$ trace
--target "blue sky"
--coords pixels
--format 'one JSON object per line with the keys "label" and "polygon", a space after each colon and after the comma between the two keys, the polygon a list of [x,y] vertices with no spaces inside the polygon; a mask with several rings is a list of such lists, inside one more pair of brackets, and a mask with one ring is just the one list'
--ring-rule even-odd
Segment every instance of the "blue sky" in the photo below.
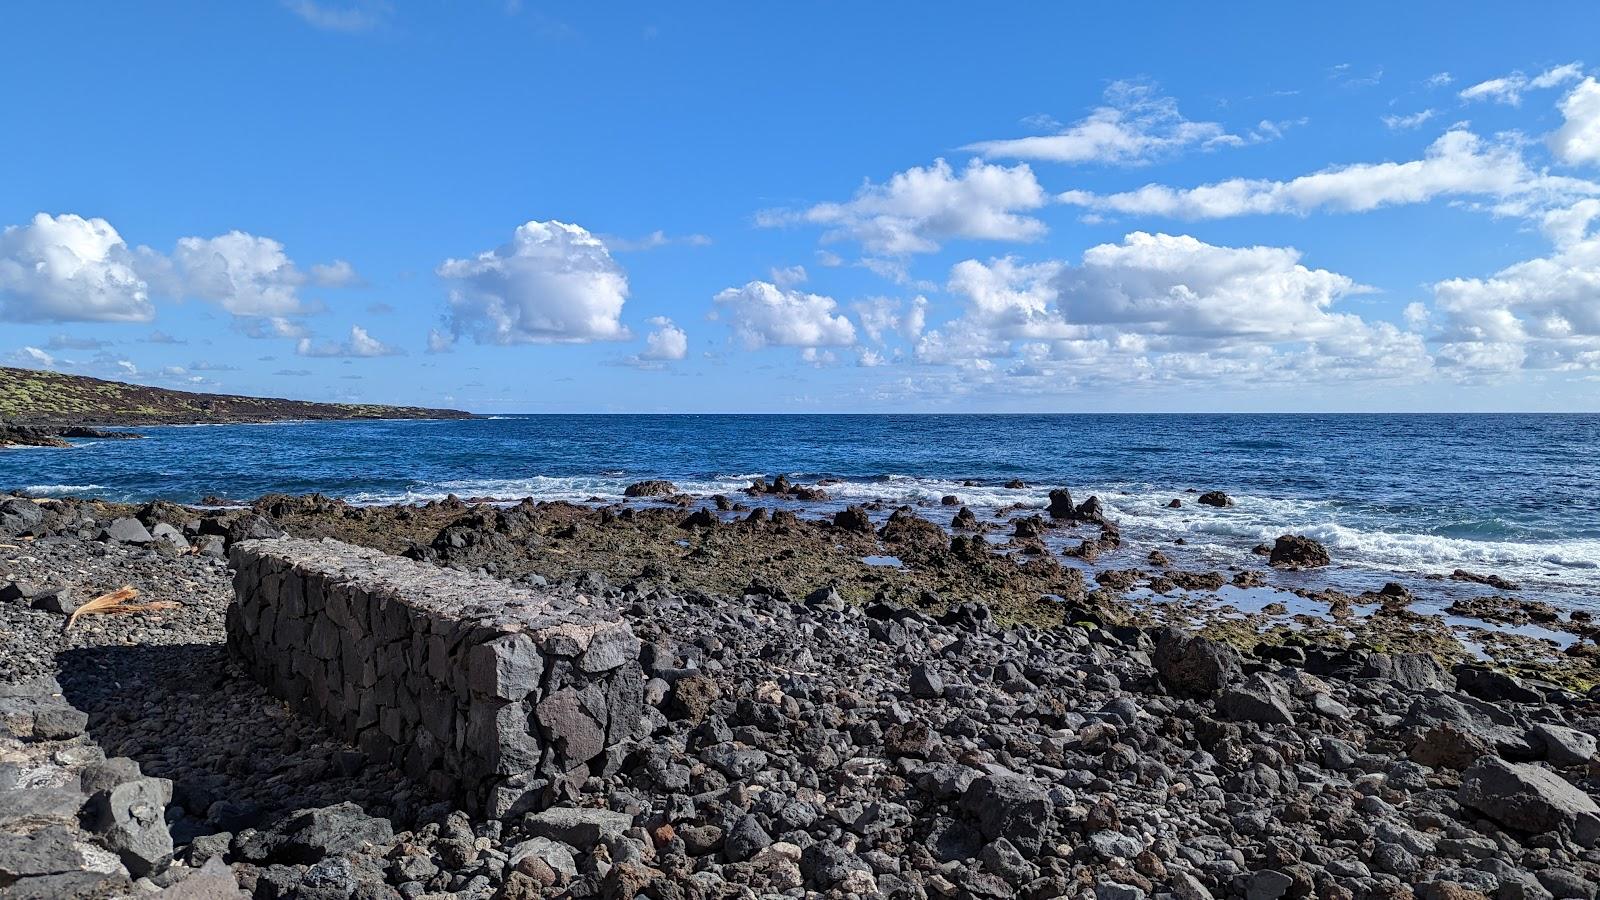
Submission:
{"label": "blue sky", "polygon": [[994,13],[963,4],[623,4],[299,2],[7,5],[0,13],[0,75],[10,87],[0,168],[0,361],[170,386],[315,398],[450,405],[486,412],[602,411],[1600,410],[1600,86],[1589,63],[1600,7],[1572,2],[1525,10],[1454,4],[1349,4],[1333,9],[1045,6]]}

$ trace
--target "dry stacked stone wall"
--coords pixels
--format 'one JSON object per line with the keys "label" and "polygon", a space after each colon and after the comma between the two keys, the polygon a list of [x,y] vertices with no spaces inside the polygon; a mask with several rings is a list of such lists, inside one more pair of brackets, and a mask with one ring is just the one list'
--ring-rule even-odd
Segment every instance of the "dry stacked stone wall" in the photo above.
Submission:
{"label": "dry stacked stone wall", "polygon": [[645,717],[638,640],[618,612],[588,599],[515,588],[502,581],[445,569],[330,540],[283,539],[243,541],[232,548],[235,596],[227,617],[228,643],[232,656],[275,694],[317,717],[373,757],[386,760],[468,810],[499,818],[541,807],[590,774],[613,766],[650,729]]}

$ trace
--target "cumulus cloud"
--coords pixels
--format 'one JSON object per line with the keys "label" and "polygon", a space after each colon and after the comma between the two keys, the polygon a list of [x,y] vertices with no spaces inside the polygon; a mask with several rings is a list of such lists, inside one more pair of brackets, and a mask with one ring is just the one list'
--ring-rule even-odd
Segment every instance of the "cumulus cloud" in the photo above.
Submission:
{"label": "cumulus cloud", "polygon": [[1545,230],[1556,246],[1550,255],[1513,264],[1486,278],[1452,278],[1433,285],[1435,312],[1439,319],[1440,363],[1462,372],[1479,375],[1523,369],[1600,370],[1600,238],[1593,226],[1600,218],[1600,201],[1588,200],[1545,216]]}
{"label": "cumulus cloud", "polygon": [[849,346],[855,344],[855,326],[846,316],[837,312],[837,304],[832,298],[780,287],[770,282],[752,281],[740,288],[727,288],[715,296],[716,316],[724,319],[746,348],[755,349],[767,346],[807,347]]}
{"label": "cumulus cloud", "polygon": [[804,210],[768,211],[757,215],[759,225],[812,224],[826,227],[825,241],[855,240],[871,253],[892,256],[938,251],[941,241],[958,238],[1005,241],[1034,241],[1046,233],[1044,222],[1021,213],[1045,206],[1048,198],[1027,164],[1007,167],[974,160],[958,174],[941,158],[929,166],[908,168],[883,184],[865,183],[849,202],[819,204]]}
{"label": "cumulus cloud", "polygon": [[1572,165],[1600,164],[1600,85],[1593,76],[1585,79],[1564,98],[1560,106],[1565,123],[1550,136],[1549,143],[1552,151],[1559,160]]}
{"label": "cumulus cloud", "polygon": [[977,142],[961,148],[990,158],[1020,159],[1066,163],[1096,163],[1114,165],[1142,165],[1193,147],[1204,149],[1245,144],[1276,137],[1277,128],[1248,137],[1229,133],[1223,125],[1215,122],[1189,120],[1180,113],[1175,99],[1161,95],[1153,84],[1117,80],[1105,90],[1105,102],[1082,119],[1049,135]]}
{"label": "cumulus cloud", "polygon": [[549,343],[579,343],[626,340],[632,336],[619,319],[630,289],[625,271],[612,258],[605,243],[580,226],[553,221],[529,221],[515,229],[511,242],[468,259],[448,259],[437,268],[438,275],[450,283],[448,323],[452,337],[469,336],[481,343],[504,344]]}
{"label": "cumulus cloud", "polygon": [[295,346],[297,355],[304,357],[345,358],[368,358],[397,355],[402,355],[403,351],[375,339],[362,326],[357,325],[351,327],[348,339],[340,342],[315,342],[309,337],[302,337]]}
{"label": "cumulus cloud", "polygon": [[1062,376],[1094,380],[1176,380],[1296,378],[1353,378],[1420,373],[1430,364],[1421,336],[1384,322],[1372,323],[1333,308],[1343,298],[1366,290],[1347,276],[1303,265],[1293,247],[1219,247],[1191,237],[1133,232],[1118,243],[1089,248],[1078,265],[1052,261],[1025,264],[1012,259],[963,262],[953,267],[948,289],[965,300],[963,315],[924,336],[915,349],[919,361],[993,371],[996,359],[1019,358],[1009,375],[1030,378]]}
{"label": "cumulus cloud", "polygon": [[630,360],[635,364],[646,366],[685,359],[687,352],[687,335],[685,331],[674,324],[670,318],[657,316],[650,319],[649,323],[654,329],[646,336],[646,349]]}
{"label": "cumulus cloud", "polygon": [[852,307],[863,330],[872,342],[882,344],[889,336],[897,334],[906,340],[913,341],[920,337],[925,327],[928,304],[927,297],[919,295],[907,303],[895,298],[877,297],[855,302]]}
{"label": "cumulus cloud", "polygon": [[1574,62],[1553,67],[1531,78],[1520,71],[1513,72],[1506,76],[1479,82],[1460,91],[1458,96],[1464,101],[1491,101],[1513,106],[1519,106],[1526,91],[1552,88],[1584,77],[1581,63]]}
{"label": "cumulus cloud", "polygon": [[1533,170],[1524,161],[1519,136],[1509,135],[1489,142],[1458,126],[1431,143],[1422,159],[1403,162],[1361,163],[1336,167],[1289,180],[1235,179],[1184,189],[1154,184],[1129,192],[1104,194],[1073,190],[1059,196],[1061,202],[1099,211],[1203,219],[1259,214],[1307,214],[1318,210],[1361,212],[1394,205],[1422,203],[1438,198],[1488,198],[1499,212],[1520,214],[1578,197],[1600,194],[1600,184],[1580,179],[1555,176]]}
{"label": "cumulus cloud", "polygon": [[298,289],[306,280],[278,241],[236,230],[213,238],[186,237],[179,240],[171,258],[172,269],[177,281],[172,292],[215,302],[228,312],[240,317],[265,317],[301,315],[307,312],[298,295]]}
{"label": "cumulus cloud", "polygon": [[9,226],[0,234],[0,320],[22,322],[144,322],[154,317],[147,280],[139,273],[139,258],[107,220],[68,214],[55,216],[39,213],[28,224]]}

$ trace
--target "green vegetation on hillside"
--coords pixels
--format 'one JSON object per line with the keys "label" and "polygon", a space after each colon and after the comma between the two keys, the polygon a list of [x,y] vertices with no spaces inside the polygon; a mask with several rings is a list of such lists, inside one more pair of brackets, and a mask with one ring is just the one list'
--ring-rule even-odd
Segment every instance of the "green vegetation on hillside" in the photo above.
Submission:
{"label": "green vegetation on hillside", "polygon": [[46,371],[0,367],[0,421],[14,424],[56,426],[97,424],[130,425],[252,422],[298,419],[375,419],[468,418],[471,414],[456,410],[365,404],[334,404],[271,398],[184,392]]}

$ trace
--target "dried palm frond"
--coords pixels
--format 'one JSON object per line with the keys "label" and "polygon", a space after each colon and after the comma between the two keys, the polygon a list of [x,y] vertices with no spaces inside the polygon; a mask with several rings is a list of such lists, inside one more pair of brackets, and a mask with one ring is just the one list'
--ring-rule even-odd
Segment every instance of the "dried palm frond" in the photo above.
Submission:
{"label": "dried palm frond", "polygon": [[80,616],[88,614],[100,614],[117,615],[156,611],[178,608],[179,604],[171,601],[156,601],[141,603],[130,602],[140,595],[135,588],[126,585],[118,589],[92,599],[77,609],[70,615],[64,628],[70,628]]}

